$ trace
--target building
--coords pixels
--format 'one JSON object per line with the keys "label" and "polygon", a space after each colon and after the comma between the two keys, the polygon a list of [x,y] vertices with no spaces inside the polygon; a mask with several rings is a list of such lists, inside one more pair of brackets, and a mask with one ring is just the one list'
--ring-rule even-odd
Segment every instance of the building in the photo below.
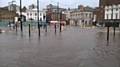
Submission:
{"label": "building", "polygon": [[109,0],[106,0],[106,2],[104,6],[104,19],[110,19],[108,20],[113,19],[120,19],[120,0],[115,0],[111,2],[111,0],[109,3]]}
{"label": "building", "polygon": [[30,6],[29,4],[29,9],[33,9],[37,8],[37,6],[33,4],[31,4]]}
{"label": "building", "polygon": [[120,4],[115,4],[111,5],[107,5],[105,6],[105,10],[104,19],[110,19],[108,20],[113,19],[120,19]]}
{"label": "building", "polygon": [[15,16],[17,16],[16,12],[14,11],[9,11],[8,8],[3,8],[5,7],[1,8],[0,9],[0,20],[12,20],[13,21]]}
{"label": "building", "polygon": [[93,9],[89,7],[79,6],[79,9],[75,9],[70,12],[70,23],[76,25],[92,25],[93,17],[94,19],[93,14]]}
{"label": "building", "polygon": [[[37,21],[38,19],[38,17],[37,8],[33,8],[35,9],[28,9],[24,12],[22,12],[22,16],[23,16],[25,20],[26,18],[26,21],[32,21],[30,20]],[[46,20],[46,11],[42,10],[44,11],[40,11],[39,9],[39,20],[42,21]],[[21,12],[17,11],[17,14],[20,15],[20,13]]]}
{"label": "building", "polygon": [[99,20],[103,21],[101,20],[108,19],[120,19],[120,8],[119,10],[120,6],[120,0],[100,0],[100,2],[99,7],[100,5],[99,10],[99,14],[100,12],[99,18],[102,18]]}
{"label": "building", "polygon": [[19,15],[15,12],[18,11],[20,10],[18,9],[20,9],[18,5],[10,3],[8,6],[2,7],[0,9],[0,20],[7,20],[14,21],[14,18]]}
{"label": "building", "polygon": [[[37,21],[38,19],[38,17],[37,8],[33,9],[30,9],[26,10],[26,20],[33,20]],[[41,21],[46,20],[46,11],[39,11],[39,18]]]}
{"label": "building", "polygon": [[101,17],[100,18],[101,15],[99,7],[96,7],[94,10],[93,15],[94,13],[94,17],[93,22],[97,22],[100,21]]}
{"label": "building", "polygon": [[66,16],[66,20],[69,20],[71,18],[70,15],[71,11],[69,10],[64,11],[63,12]]}
{"label": "building", "polygon": [[66,9],[62,8],[61,8],[57,6],[50,4],[48,5],[47,6],[46,11],[47,9],[46,14],[48,22],[49,21],[53,21],[51,22],[56,21],[54,22],[61,21],[66,21],[66,15],[62,12]]}
{"label": "building", "polygon": [[14,4],[11,4],[5,7],[10,11],[19,11],[20,7],[18,5]]}

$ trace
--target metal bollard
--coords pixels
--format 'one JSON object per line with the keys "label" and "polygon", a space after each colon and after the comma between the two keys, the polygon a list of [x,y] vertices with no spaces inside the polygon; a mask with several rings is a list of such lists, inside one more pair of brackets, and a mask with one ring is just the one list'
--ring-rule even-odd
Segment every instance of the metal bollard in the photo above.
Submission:
{"label": "metal bollard", "polygon": [[54,26],[55,30],[55,34],[56,32],[56,27],[57,29],[56,24],[56,22]]}
{"label": "metal bollard", "polygon": [[107,27],[107,41],[109,41],[109,27]]}
{"label": "metal bollard", "polygon": [[61,28],[62,24],[60,22],[60,32],[62,32],[62,26]]}
{"label": "metal bollard", "polygon": [[115,35],[116,27],[113,27],[114,32],[113,33],[115,38]]}
{"label": "metal bollard", "polygon": [[17,24],[15,24],[16,28],[16,33],[17,31]]}
{"label": "metal bollard", "polygon": [[38,24],[38,34],[40,38],[40,24]]}
{"label": "metal bollard", "polygon": [[29,23],[29,37],[31,36],[31,29],[30,28],[31,28]]}
{"label": "metal bollard", "polygon": [[47,32],[47,24],[46,26],[45,29],[46,27],[45,32]]}

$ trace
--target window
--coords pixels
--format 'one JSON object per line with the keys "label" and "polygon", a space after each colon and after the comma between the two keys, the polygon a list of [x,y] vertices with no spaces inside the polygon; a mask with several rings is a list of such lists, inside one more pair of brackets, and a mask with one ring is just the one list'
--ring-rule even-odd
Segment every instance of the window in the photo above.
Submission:
{"label": "window", "polygon": [[43,16],[47,15],[45,14],[44,12]]}
{"label": "window", "polygon": [[42,21],[42,18],[40,18],[40,21]]}
{"label": "window", "polygon": [[35,16],[37,16],[37,13],[35,13]]}
{"label": "window", "polygon": [[106,19],[108,19],[109,15],[107,13],[106,15]]}
{"label": "window", "polygon": [[109,11],[109,9],[106,10]]}
{"label": "window", "polygon": [[116,11],[118,11],[118,8],[116,8]]}
{"label": "window", "polygon": [[89,14],[89,18],[93,17],[92,16],[92,14]]}
{"label": "window", "polygon": [[29,13],[26,14],[29,16]]}
{"label": "window", "polygon": [[87,12],[86,14],[86,18],[88,16]]}
{"label": "window", "polygon": [[30,13],[30,16],[32,16],[32,13]]}
{"label": "window", "polygon": [[116,13],[116,18],[114,19],[118,19],[118,13]]}
{"label": "window", "polygon": [[81,21],[84,22],[84,20]]}
{"label": "window", "polygon": [[42,15],[40,12],[40,17]]}

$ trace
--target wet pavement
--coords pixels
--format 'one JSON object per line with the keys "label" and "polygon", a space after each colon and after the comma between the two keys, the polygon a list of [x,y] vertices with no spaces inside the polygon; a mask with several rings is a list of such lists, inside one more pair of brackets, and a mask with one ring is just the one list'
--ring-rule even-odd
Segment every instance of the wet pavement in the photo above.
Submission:
{"label": "wet pavement", "polygon": [[60,34],[58,30],[56,34],[54,33],[54,29],[49,29],[47,33],[45,33],[43,29],[41,32],[41,35],[39,39],[38,35],[37,30],[32,30],[31,37],[29,38],[27,31],[27,30],[21,35],[22,34],[18,32],[18,33],[11,31],[0,34],[0,67],[120,67],[120,33],[118,32],[117,32],[115,37],[114,38],[113,33],[110,33],[110,40],[108,43],[106,40],[106,32],[102,32],[102,30],[98,28],[91,28],[93,29],[86,28],[72,27],[68,27],[61,33]]}

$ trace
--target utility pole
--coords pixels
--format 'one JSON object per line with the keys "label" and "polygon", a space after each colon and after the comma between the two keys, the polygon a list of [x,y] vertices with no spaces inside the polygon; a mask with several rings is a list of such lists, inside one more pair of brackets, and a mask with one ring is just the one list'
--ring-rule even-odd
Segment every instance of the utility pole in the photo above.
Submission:
{"label": "utility pole", "polygon": [[57,4],[57,12],[59,25],[60,26],[59,30],[61,33],[61,12],[59,8],[59,1]]}
{"label": "utility pole", "polygon": [[23,28],[22,21],[22,0],[20,0],[20,22],[21,32],[23,32]]}
{"label": "utility pole", "polygon": [[[16,9],[14,6],[14,2],[17,2],[13,0],[11,2],[11,4],[12,8],[11,6],[12,9],[10,10],[15,11]],[[14,23],[14,17],[12,18],[13,20]],[[15,9],[14,10],[14,8],[15,8]]]}
{"label": "utility pole", "polygon": [[60,11],[60,32],[62,32],[62,24],[61,22],[62,18],[62,11]]}
{"label": "utility pole", "polygon": [[9,8],[9,22],[10,24],[11,14],[11,2],[8,2]]}

